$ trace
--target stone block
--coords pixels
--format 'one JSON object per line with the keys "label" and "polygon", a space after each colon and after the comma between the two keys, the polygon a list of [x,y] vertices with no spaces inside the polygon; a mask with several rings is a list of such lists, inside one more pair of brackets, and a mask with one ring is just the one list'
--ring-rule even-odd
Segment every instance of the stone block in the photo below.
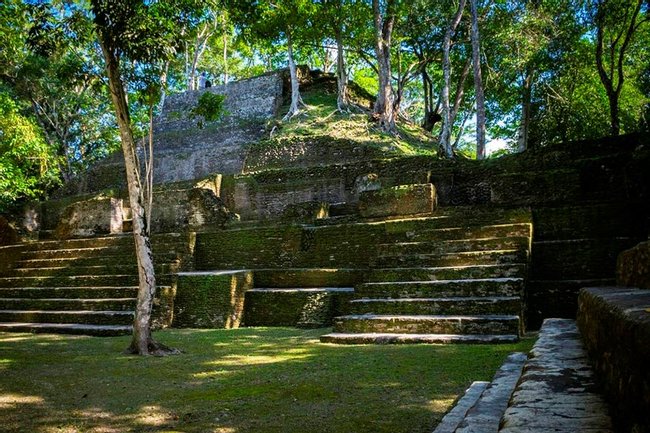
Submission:
{"label": "stone block", "polygon": [[634,247],[620,253],[618,257],[617,266],[617,281],[618,285],[650,289],[650,241],[640,243]]}
{"label": "stone block", "polygon": [[309,201],[306,202],[290,204],[285,207],[282,215],[284,219],[293,221],[306,222],[313,222],[314,220],[328,218],[329,214],[329,203],[321,201]]}
{"label": "stone block", "polygon": [[100,195],[89,199],[77,201],[67,206],[61,215],[55,230],[56,237],[60,239],[66,239],[74,237],[87,237],[99,234],[113,234],[122,232],[123,212],[122,199]]}
{"label": "stone block", "polygon": [[367,218],[393,216],[401,216],[432,213],[436,209],[437,201],[435,187],[429,183],[427,184],[422,184],[400,185],[395,187],[366,191],[361,192],[359,196],[359,211],[361,216]]}
{"label": "stone block", "polygon": [[18,234],[16,229],[11,225],[7,219],[0,215],[0,246],[16,244],[19,240]]}
{"label": "stone block", "polygon": [[612,407],[611,413],[618,431],[645,433],[650,432],[650,348],[650,290],[615,287],[602,287],[600,288],[585,288],[580,293],[577,323],[596,374]]}
{"label": "stone block", "polygon": [[244,310],[244,293],[253,287],[253,274],[249,271],[241,270],[235,271],[189,272],[179,273],[177,282],[176,295],[174,302],[174,311],[173,326],[179,328],[239,328]]}

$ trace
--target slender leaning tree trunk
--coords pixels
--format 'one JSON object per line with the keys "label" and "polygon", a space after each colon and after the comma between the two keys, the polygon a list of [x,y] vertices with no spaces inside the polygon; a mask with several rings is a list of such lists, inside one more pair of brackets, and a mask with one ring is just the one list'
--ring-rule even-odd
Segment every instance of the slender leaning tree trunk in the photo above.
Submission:
{"label": "slender leaning tree trunk", "polygon": [[476,126],[477,148],[477,159],[484,159],[486,155],[485,144],[485,125],[486,121],[485,114],[485,103],[480,60],[480,38],[478,24],[478,19],[477,0],[470,0],[470,4],[472,19],[471,31],[472,53],[476,99]]}
{"label": "slender leaning tree trunk", "polygon": [[156,344],[152,339],[150,326],[152,309],[156,285],[152,251],[148,233],[148,224],[145,211],[144,198],[136,154],[136,147],[131,128],[129,111],[119,71],[119,59],[111,52],[102,45],[109,82],[109,87],[117,118],[125,164],[130,205],[133,213],[133,231],[138,268],[139,284],[136,311],[133,327],[133,338],[130,346],[127,350],[132,353],[146,355],[157,349]]}
{"label": "slender leaning tree trunk", "polygon": [[347,86],[348,86],[344,54],[344,50],[342,32],[340,25],[338,25],[335,33],[337,48],[337,85],[338,89],[337,100],[337,108],[340,112],[347,111],[349,104]]}
{"label": "slender leaning tree trunk", "polygon": [[391,78],[390,51],[391,39],[395,16],[392,10],[394,1],[390,0],[387,1],[385,17],[382,16],[379,0],[372,0],[375,31],[375,50],[378,63],[378,79],[379,89],[374,108],[374,114],[378,117],[381,128],[385,131],[390,133],[394,133],[396,129],[395,124],[395,115],[393,107],[393,92],[390,79]]}
{"label": "slender leaning tree trunk", "polygon": [[456,14],[452,20],[445,34],[443,42],[443,87],[441,92],[442,112],[442,130],[440,136],[440,145],[444,153],[448,157],[453,157],[453,152],[451,144],[451,131],[453,126],[453,122],[450,110],[450,93],[451,71],[450,53],[452,36],[460,22],[464,8],[467,0],[460,0]]}
{"label": "slender leaning tree trunk", "polygon": [[297,73],[297,69],[293,55],[293,45],[290,31],[287,34],[287,42],[288,60],[290,73],[291,87],[291,103],[290,108],[284,119],[288,119],[298,114],[300,110],[299,105],[302,102],[299,90],[299,83]]}

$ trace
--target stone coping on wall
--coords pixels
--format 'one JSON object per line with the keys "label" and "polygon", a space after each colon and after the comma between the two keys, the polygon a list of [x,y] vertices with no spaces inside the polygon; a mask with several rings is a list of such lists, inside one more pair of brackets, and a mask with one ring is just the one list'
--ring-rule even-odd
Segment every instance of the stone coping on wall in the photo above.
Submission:
{"label": "stone coping on wall", "polygon": [[620,431],[633,431],[639,433],[650,432],[650,344],[650,290],[626,287],[602,287],[598,288],[582,288],[579,297],[578,324],[591,360],[611,406],[615,424]]}

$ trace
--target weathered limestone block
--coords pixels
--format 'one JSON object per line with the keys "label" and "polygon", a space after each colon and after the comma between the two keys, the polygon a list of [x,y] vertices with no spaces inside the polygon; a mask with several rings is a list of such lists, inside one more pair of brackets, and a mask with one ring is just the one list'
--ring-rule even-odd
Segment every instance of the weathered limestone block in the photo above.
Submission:
{"label": "weathered limestone block", "polygon": [[253,287],[253,275],[251,271],[232,271],[186,272],[178,274],[177,288],[174,303],[174,315],[173,326],[180,328],[188,327],[203,328],[238,328],[241,322],[244,308],[244,293]]}
{"label": "weathered limestone block", "polygon": [[60,239],[65,239],[73,237],[84,237],[100,234],[122,233],[123,213],[122,199],[100,195],[90,199],[77,201],[67,206],[60,217],[55,230],[56,237]]}
{"label": "weathered limestone block", "polygon": [[188,192],[189,209],[188,220],[189,228],[195,230],[204,226],[223,226],[226,222],[234,219],[238,219],[237,215],[230,212],[221,199],[212,190],[204,188],[193,188]]}
{"label": "weathered limestone block", "polygon": [[353,294],[353,288],[320,288],[292,289],[286,288],[284,289],[254,289],[246,292],[245,312],[244,319],[246,326],[291,326],[311,328],[316,327],[322,327],[331,325],[334,317],[340,315]]}
{"label": "weathered limestone block", "polygon": [[577,322],[590,358],[612,408],[612,414],[619,431],[642,433],[650,432],[650,344],[650,289],[600,287],[583,289],[580,294]]}
{"label": "weathered limestone block", "polygon": [[329,214],[329,203],[321,201],[309,201],[306,202],[290,204],[285,207],[283,213],[283,219],[294,221],[307,222],[312,222],[318,219],[328,218]]}
{"label": "weathered limestone block", "polygon": [[402,185],[394,187],[362,192],[359,197],[359,211],[362,217],[370,218],[377,217],[409,215],[430,213],[434,211],[437,205],[437,198],[435,188],[431,183],[423,184]]}
{"label": "weathered limestone block", "polygon": [[19,239],[18,234],[15,228],[11,225],[7,219],[0,215],[0,246],[16,244]]}
{"label": "weathered limestone block", "polygon": [[640,243],[634,247],[619,254],[617,264],[617,283],[622,286],[636,287],[641,288],[650,289],[650,241]]}

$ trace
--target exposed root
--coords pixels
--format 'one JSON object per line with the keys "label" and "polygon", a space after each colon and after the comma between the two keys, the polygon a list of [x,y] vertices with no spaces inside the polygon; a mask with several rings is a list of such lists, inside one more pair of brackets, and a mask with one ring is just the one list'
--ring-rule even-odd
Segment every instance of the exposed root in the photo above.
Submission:
{"label": "exposed root", "polygon": [[156,341],[150,338],[148,342],[148,353],[140,353],[137,346],[132,343],[125,351],[124,354],[141,355],[147,355],[161,357],[163,356],[176,355],[183,353],[180,349],[172,348]]}

